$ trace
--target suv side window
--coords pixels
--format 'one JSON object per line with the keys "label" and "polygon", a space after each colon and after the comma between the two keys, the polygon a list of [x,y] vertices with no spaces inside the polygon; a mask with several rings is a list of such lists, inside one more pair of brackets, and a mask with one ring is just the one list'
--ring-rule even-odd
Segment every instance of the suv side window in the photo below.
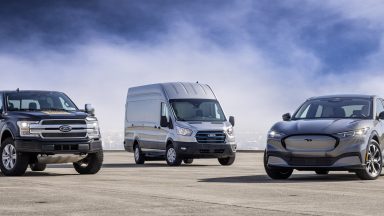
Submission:
{"label": "suv side window", "polygon": [[377,99],[376,108],[376,116],[380,116],[378,115],[382,112],[384,112],[384,106],[382,100],[383,99]]}

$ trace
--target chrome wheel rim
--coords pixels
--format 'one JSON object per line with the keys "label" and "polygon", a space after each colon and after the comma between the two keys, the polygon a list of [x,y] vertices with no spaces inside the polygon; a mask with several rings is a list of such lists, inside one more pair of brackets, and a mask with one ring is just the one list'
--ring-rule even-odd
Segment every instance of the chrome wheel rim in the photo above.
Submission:
{"label": "chrome wheel rim", "polygon": [[376,145],[372,144],[370,144],[368,148],[366,165],[366,169],[370,176],[371,175],[373,177],[379,176],[381,172],[382,160],[380,152],[380,150]]}
{"label": "chrome wheel rim", "polygon": [[176,150],[175,152],[174,148],[169,148],[167,152],[167,158],[170,163],[173,163],[175,161],[176,157]]}
{"label": "chrome wheel rim", "polygon": [[2,154],[2,161],[3,165],[7,170],[11,170],[15,167],[16,163],[17,156],[16,151],[16,150],[12,144],[7,144],[4,148]]}
{"label": "chrome wheel rim", "polygon": [[136,161],[138,161],[140,157],[140,151],[138,147],[135,148],[134,156]]}

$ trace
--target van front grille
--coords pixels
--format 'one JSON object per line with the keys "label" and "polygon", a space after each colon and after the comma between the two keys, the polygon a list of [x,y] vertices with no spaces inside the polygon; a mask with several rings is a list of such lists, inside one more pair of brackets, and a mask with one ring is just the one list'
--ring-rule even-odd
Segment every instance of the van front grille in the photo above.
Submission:
{"label": "van front grille", "polygon": [[198,131],[196,135],[196,139],[198,143],[203,143],[201,144],[210,143],[217,144],[221,143],[225,143],[226,137],[224,131]]}

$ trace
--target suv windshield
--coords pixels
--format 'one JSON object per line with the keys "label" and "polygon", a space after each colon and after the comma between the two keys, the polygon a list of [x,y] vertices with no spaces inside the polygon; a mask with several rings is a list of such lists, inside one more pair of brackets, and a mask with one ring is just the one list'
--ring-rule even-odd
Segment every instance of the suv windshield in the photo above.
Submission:
{"label": "suv windshield", "polygon": [[350,118],[365,119],[372,118],[372,100],[368,98],[329,98],[325,99],[316,99],[305,102],[296,113],[292,119],[316,119],[339,118]]}
{"label": "suv windshield", "polygon": [[177,120],[182,121],[226,121],[226,119],[218,101],[214,100],[202,99],[178,99],[176,100],[170,100],[170,103],[175,113]]}
{"label": "suv windshield", "polygon": [[6,93],[6,103],[8,111],[76,111],[78,110],[74,103],[63,93],[55,92],[15,92],[13,93]]}

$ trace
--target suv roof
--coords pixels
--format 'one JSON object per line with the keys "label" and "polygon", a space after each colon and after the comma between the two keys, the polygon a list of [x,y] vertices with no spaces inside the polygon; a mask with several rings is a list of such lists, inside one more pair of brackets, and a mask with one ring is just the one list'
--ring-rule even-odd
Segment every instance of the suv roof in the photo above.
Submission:
{"label": "suv roof", "polygon": [[338,95],[328,95],[312,97],[307,100],[319,99],[334,98],[366,98],[368,99],[376,97],[376,95],[372,95],[356,94],[340,94]]}

